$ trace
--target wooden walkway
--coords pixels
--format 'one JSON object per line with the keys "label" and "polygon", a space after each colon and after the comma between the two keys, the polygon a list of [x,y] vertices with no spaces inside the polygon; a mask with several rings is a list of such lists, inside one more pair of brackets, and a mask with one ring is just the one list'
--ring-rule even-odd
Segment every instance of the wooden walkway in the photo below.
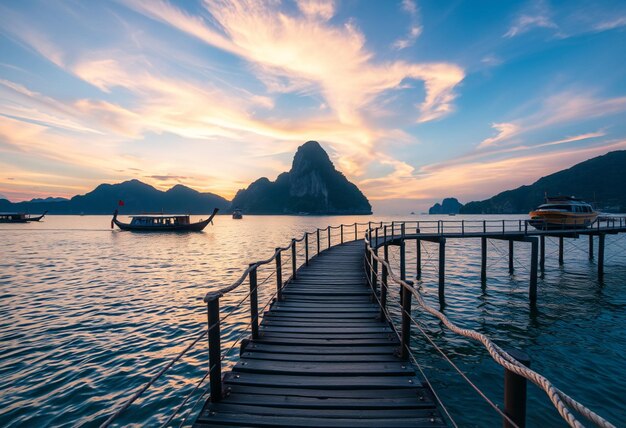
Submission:
{"label": "wooden walkway", "polygon": [[429,389],[417,375],[412,365],[396,356],[399,342],[389,323],[379,318],[380,309],[377,303],[371,301],[371,292],[364,273],[364,241],[355,241],[327,249],[298,270],[297,279],[285,285],[282,302],[275,302],[264,316],[259,331],[259,339],[247,342],[241,351],[240,359],[230,372],[224,375],[224,398],[218,403],[207,401],[195,423],[195,427],[245,426],[256,427],[282,426],[329,427],[447,427]]}

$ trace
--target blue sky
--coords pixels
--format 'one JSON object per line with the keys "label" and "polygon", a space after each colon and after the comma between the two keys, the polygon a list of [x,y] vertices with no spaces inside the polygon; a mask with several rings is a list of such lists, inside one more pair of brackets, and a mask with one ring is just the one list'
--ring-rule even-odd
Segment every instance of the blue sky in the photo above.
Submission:
{"label": "blue sky", "polygon": [[164,189],[178,183],[229,197],[261,175],[272,179],[289,167],[295,149],[307,140],[319,140],[328,151],[336,166],[370,198],[377,213],[420,211],[444,197],[455,196],[463,202],[485,198],[503,190],[524,184],[591,157],[626,147],[626,3],[622,1],[355,1],[202,1],[128,0],[93,2],[73,1],[6,1],[0,5],[0,193],[14,200],[84,193],[100,183],[137,178]]}

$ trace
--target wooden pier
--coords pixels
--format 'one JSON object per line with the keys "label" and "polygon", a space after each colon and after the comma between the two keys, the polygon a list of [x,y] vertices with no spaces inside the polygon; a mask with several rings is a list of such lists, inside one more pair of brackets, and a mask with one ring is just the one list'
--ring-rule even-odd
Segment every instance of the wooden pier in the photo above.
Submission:
{"label": "wooden pier", "polygon": [[[578,239],[583,236],[587,236],[589,241],[589,260],[596,260],[598,276],[601,280],[604,275],[605,248],[606,236],[626,233],[626,217],[616,217],[599,218],[591,227],[571,229],[565,227],[548,230],[538,230],[531,226],[528,220],[492,220],[426,221],[379,223],[370,223],[372,247],[376,250],[381,247],[386,248],[391,245],[400,247],[400,256],[401,264],[405,263],[404,249],[407,241],[417,241],[417,257],[416,264],[417,280],[422,279],[421,250],[421,241],[438,244],[438,294],[441,307],[445,307],[445,288],[446,242],[453,239],[480,239],[481,255],[481,267],[480,276],[483,286],[487,280],[488,240],[508,241],[508,272],[514,274],[514,255],[515,243],[525,243],[531,246],[530,258],[529,301],[534,305],[537,300],[538,271],[544,272],[546,255],[545,247],[546,237],[558,238],[558,263],[564,265],[564,239]],[[594,238],[598,239],[597,259],[594,254]],[[400,270],[403,276],[405,268],[401,265]]]}
{"label": "wooden pier", "polygon": [[265,314],[256,334],[242,345],[239,362],[223,377],[222,396],[208,400],[195,422],[196,427],[238,426],[393,427],[436,427],[447,426],[430,390],[409,362],[401,358],[400,341],[387,319],[381,316],[380,306],[372,300],[372,293],[365,276],[363,241],[354,241],[325,250],[296,272],[296,276],[281,291],[282,300],[277,300]]}
{"label": "wooden pier", "polygon": [[[593,237],[598,235],[598,264],[601,277],[606,235],[626,232],[626,217],[596,221],[592,229],[545,231],[530,229],[527,221],[437,221],[366,223],[332,226],[305,233],[285,247],[277,248],[270,258],[250,264],[237,281],[228,286],[212,290],[203,298],[207,305],[208,325],[180,352],[154,375],[101,424],[100,428],[108,428],[178,361],[198,343],[208,338],[209,369],[161,426],[169,426],[182,412],[186,414],[179,426],[183,426],[208,393],[208,398],[192,424],[196,427],[244,426],[257,427],[281,426],[336,427],[440,427],[456,424],[423,372],[412,350],[416,345],[410,330],[416,329],[493,409],[502,419],[504,428],[525,426],[527,379],[531,380],[544,391],[561,416],[572,426],[581,426],[572,413],[578,413],[598,427],[615,428],[612,424],[555,388],[549,380],[529,368],[530,358],[517,350],[504,351],[483,334],[457,326],[441,311],[428,305],[407,275],[406,244],[416,240],[416,276],[422,278],[420,241],[439,243],[439,298],[441,307],[445,306],[445,247],[447,238],[480,238],[482,249],[481,280],[486,280],[487,239],[503,239],[509,241],[509,272],[513,271],[514,242],[526,242],[532,244],[530,297],[533,304],[536,299],[536,271],[545,263],[545,236],[559,237],[559,260],[563,261],[563,240],[589,234],[589,257],[593,257]],[[456,334],[481,343],[494,361],[504,368],[504,398],[502,407],[484,395],[459,369],[428,335],[413,316],[418,311],[430,314]],[[247,283],[250,291],[227,311],[220,310],[220,299]],[[224,324],[237,308],[243,309],[249,307],[249,324],[244,327]],[[239,357],[231,370],[222,374],[223,361],[238,344],[240,348]],[[389,247],[399,245],[399,266],[390,266]],[[229,349],[222,351],[222,324],[226,327]],[[276,283],[276,292],[268,299],[267,281]],[[262,285],[265,304],[259,312],[259,289]],[[392,286],[397,287],[399,300],[389,294]],[[262,267],[271,272],[263,278],[257,278]],[[209,382],[203,392],[197,394],[207,378]],[[183,411],[195,394],[197,400]]]}

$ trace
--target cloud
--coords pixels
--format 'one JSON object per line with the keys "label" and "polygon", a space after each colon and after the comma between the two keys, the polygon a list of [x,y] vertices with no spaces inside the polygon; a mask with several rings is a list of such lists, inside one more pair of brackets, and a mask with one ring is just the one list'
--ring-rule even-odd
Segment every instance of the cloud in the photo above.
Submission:
{"label": "cloud", "polygon": [[[412,64],[400,61],[384,63],[375,63],[373,53],[366,49],[364,36],[351,20],[339,26],[318,19],[320,12],[313,14],[312,10],[322,10],[317,2],[301,2],[307,12],[300,15],[289,14],[279,9],[280,3],[261,3],[252,1],[234,2],[226,0],[204,2],[204,7],[213,20],[190,16],[165,2],[146,2],[137,0],[128,2],[130,7],[150,17],[166,23],[215,47],[237,55],[251,64],[252,70],[260,73],[259,78],[264,82],[271,82],[267,90],[291,91],[317,89],[324,98],[325,102],[337,115],[340,121],[346,123],[362,123],[364,110],[376,108],[372,103],[378,96],[386,91],[398,88],[404,79],[422,79],[427,92],[425,101],[418,105],[418,123],[439,118],[453,111],[454,88],[464,77],[463,69],[453,64],[441,63]],[[337,61],[336,52],[341,52],[341,61]]]}
{"label": "cloud", "polygon": [[335,12],[335,6],[334,1],[330,0],[298,0],[297,3],[298,7],[302,12],[305,15],[312,18],[318,18],[324,21],[328,21],[334,16]]}
{"label": "cloud", "polygon": [[593,28],[597,31],[606,31],[626,26],[626,16],[622,16],[617,18],[611,19],[597,23]]}
{"label": "cloud", "polygon": [[534,16],[522,15],[517,18],[515,22],[503,36],[507,38],[511,38],[520,35],[529,31],[534,28],[558,28],[558,26],[549,18],[545,16]]}
{"label": "cloud", "polygon": [[516,17],[506,33],[502,36],[506,38],[510,38],[518,36],[536,28],[545,28],[558,29],[557,25],[550,16],[551,12],[546,4],[540,0],[536,0],[527,7],[525,12],[520,14]]}
{"label": "cloud", "polygon": [[412,46],[421,34],[423,30],[422,26],[419,23],[418,8],[416,4],[413,0],[403,0],[402,5],[402,9],[409,14],[410,20],[410,26],[407,35],[394,41],[391,47],[397,50],[401,50]]}
{"label": "cloud", "polygon": [[479,144],[478,148],[482,148],[494,145],[498,143],[509,139],[514,136],[518,134],[521,130],[520,126],[513,123],[493,123],[491,127],[495,129],[499,132],[496,136],[488,138],[484,140]]}
{"label": "cloud", "polygon": [[586,93],[582,90],[569,90],[557,93],[534,103],[536,107],[532,113],[509,122],[491,124],[493,128],[498,131],[498,135],[486,139],[478,144],[477,149],[484,149],[504,143],[510,142],[513,137],[519,137],[530,132],[580,121],[590,120],[595,118],[613,115],[626,110],[626,97],[602,98],[596,96],[590,92]]}

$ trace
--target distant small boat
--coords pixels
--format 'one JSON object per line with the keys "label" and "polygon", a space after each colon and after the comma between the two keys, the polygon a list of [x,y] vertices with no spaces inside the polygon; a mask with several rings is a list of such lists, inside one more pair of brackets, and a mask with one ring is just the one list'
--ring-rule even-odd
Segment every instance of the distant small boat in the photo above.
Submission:
{"label": "distant small boat", "polygon": [[239,209],[235,209],[232,214],[232,219],[242,219],[243,217],[242,211]]}
{"label": "distant small boat", "polygon": [[415,215],[415,212],[412,211],[410,214],[411,215]]}
{"label": "distant small boat", "polygon": [[46,210],[42,215],[38,216],[30,216],[24,213],[0,213],[0,223],[24,223],[36,221],[37,222],[41,220],[47,213]]}
{"label": "distant small boat", "polygon": [[447,215],[452,216],[456,216],[456,213],[450,213]]}
{"label": "distant small boat", "polygon": [[130,216],[132,220],[130,223],[124,223],[117,220],[118,210],[115,210],[111,224],[112,229],[116,224],[121,230],[130,231],[155,232],[199,231],[201,231],[212,221],[219,209],[215,208],[209,219],[194,223],[190,223],[190,215],[155,214],[137,215]]}
{"label": "distant small boat", "polygon": [[546,197],[546,203],[541,205],[535,210],[529,213],[531,220],[528,222],[535,228],[541,230],[587,228],[597,219],[598,213],[593,209],[591,205],[577,198],[568,196],[556,196],[554,197]]}

